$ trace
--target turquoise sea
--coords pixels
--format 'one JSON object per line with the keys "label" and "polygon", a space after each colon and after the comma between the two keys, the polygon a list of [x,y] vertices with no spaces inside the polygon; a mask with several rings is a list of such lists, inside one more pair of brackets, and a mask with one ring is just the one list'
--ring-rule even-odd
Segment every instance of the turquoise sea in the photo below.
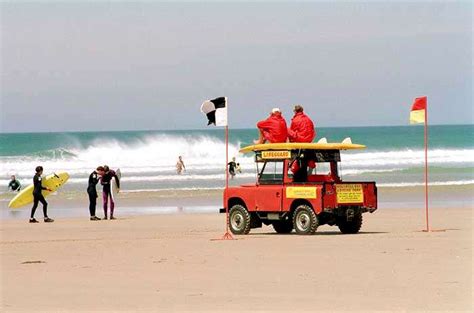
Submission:
{"label": "turquoise sea", "polygon": [[[225,185],[225,151],[224,130],[220,127],[202,130],[93,132],[41,133],[18,133],[0,134],[0,187],[0,219],[20,218],[27,219],[30,206],[22,210],[9,210],[6,205],[15,194],[6,190],[10,175],[15,174],[24,186],[31,184],[36,165],[43,165],[46,174],[62,171],[68,172],[72,178],[59,191],[48,198],[51,204],[49,210],[53,217],[88,216],[86,187],[88,176],[97,166],[106,164],[113,168],[121,168],[122,176],[119,209],[120,215],[148,214],[190,212],[216,212],[221,205],[221,191]],[[399,127],[373,127],[317,128],[317,140],[325,136],[329,142],[339,142],[350,136],[353,142],[367,145],[367,150],[341,152],[340,172],[344,180],[377,181],[380,209],[401,207],[424,208],[424,165],[423,126],[403,126]],[[454,126],[429,126],[429,160],[430,206],[443,207],[472,206],[474,186],[474,125],[458,125]],[[250,144],[257,135],[256,129],[230,129],[229,157],[236,157],[243,171],[230,181],[230,185],[254,182],[257,177],[252,155],[243,155],[238,153],[239,148]],[[175,164],[179,155],[183,157],[187,170],[183,175],[176,175]],[[324,166],[318,166],[316,170],[325,172]],[[201,204],[196,197],[206,200]]]}
{"label": "turquoise sea", "polygon": [[[205,130],[89,132],[43,133],[16,133],[0,134],[0,184],[6,187],[1,192],[5,193],[10,175],[15,174],[24,185],[30,184],[36,165],[42,165],[47,173],[65,170],[70,173],[71,179],[64,189],[70,192],[85,190],[89,173],[99,165],[107,164],[112,168],[120,168],[123,176],[123,192],[156,192],[170,190],[209,190],[222,188],[224,184],[225,154],[224,132],[223,128],[210,128]],[[380,188],[392,188],[423,185],[424,178],[423,126],[409,126],[391,127],[361,127],[317,128],[317,138],[326,137],[329,142],[338,142],[349,136],[354,143],[366,144],[367,150],[343,152],[340,168],[344,180],[375,180]],[[474,125],[429,126],[429,164],[431,185],[474,185]],[[230,139],[229,156],[237,159],[244,171],[231,183],[236,184],[255,181],[255,169],[252,156],[239,154],[239,148],[251,143],[257,135],[256,129],[230,129]],[[187,169],[185,175],[176,175],[175,166],[178,155],[182,155]]]}

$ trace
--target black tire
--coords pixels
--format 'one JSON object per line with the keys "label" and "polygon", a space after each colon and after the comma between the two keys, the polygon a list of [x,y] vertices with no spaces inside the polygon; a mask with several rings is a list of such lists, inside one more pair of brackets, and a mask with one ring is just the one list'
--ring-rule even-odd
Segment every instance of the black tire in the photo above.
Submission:
{"label": "black tire", "polygon": [[315,233],[319,225],[318,222],[318,218],[313,210],[310,206],[306,205],[299,205],[295,210],[293,216],[293,225],[296,232],[301,235],[310,235]]}
{"label": "black tire", "polygon": [[280,234],[288,234],[292,232],[293,228],[293,224],[291,220],[282,220],[278,221],[274,221],[272,224],[275,231]]}
{"label": "black tire", "polygon": [[362,215],[361,213],[358,214],[354,215],[353,219],[351,221],[347,221],[347,219],[345,218],[341,218],[338,222],[338,226],[342,234],[354,234],[358,233],[361,228],[363,220]]}
{"label": "black tire", "polygon": [[242,234],[248,234],[250,231],[251,221],[251,217],[249,213],[246,208],[241,205],[236,204],[231,207],[229,211],[229,226],[232,233],[237,235]]}

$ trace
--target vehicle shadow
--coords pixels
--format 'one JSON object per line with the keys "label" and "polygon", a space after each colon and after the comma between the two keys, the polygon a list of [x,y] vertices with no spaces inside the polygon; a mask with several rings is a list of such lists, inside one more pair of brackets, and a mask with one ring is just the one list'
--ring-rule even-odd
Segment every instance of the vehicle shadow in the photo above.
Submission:
{"label": "vehicle shadow", "polygon": [[333,236],[337,235],[342,236],[348,236],[369,235],[387,234],[390,232],[364,232],[362,231],[356,234],[344,234],[338,231],[329,231],[317,232],[312,235],[300,235],[293,231],[292,233],[286,234],[281,234],[274,232],[254,233],[250,233],[245,236],[263,236],[261,235],[270,236]]}

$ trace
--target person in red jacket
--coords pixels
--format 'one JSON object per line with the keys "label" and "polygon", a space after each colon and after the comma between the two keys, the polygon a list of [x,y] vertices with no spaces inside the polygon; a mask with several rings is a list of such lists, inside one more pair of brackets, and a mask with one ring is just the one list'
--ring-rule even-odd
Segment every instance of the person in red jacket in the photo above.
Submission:
{"label": "person in red jacket", "polygon": [[285,120],[282,116],[279,108],[273,108],[270,117],[257,123],[257,127],[260,132],[259,139],[254,140],[254,144],[261,144],[267,141],[271,143],[279,143],[286,142],[288,136],[287,129],[287,125]]}
{"label": "person in red jacket", "polygon": [[288,130],[288,135],[290,142],[312,142],[316,135],[314,125],[310,118],[303,112],[303,107],[300,105],[295,105],[294,110],[295,115],[292,119],[290,128]]}

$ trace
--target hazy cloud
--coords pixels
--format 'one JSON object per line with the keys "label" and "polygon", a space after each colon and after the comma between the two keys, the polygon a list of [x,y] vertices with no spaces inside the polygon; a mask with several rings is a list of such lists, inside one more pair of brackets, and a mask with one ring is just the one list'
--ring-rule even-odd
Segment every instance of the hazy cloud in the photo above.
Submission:
{"label": "hazy cloud", "polygon": [[157,3],[74,2],[28,3],[5,2],[1,4],[1,131],[38,131],[203,128],[206,121],[198,110],[203,100],[220,96],[229,96],[230,127],[253,127],[256,121],[266,116],[271,107],[280,106],[288,120],[291,116],[291,105],[301,103],[319,126],[370,125],[408,125],[408,112],[413,97],[428,94],[431,123],[472,123],[472,6],[470,2],[370,3]]}

